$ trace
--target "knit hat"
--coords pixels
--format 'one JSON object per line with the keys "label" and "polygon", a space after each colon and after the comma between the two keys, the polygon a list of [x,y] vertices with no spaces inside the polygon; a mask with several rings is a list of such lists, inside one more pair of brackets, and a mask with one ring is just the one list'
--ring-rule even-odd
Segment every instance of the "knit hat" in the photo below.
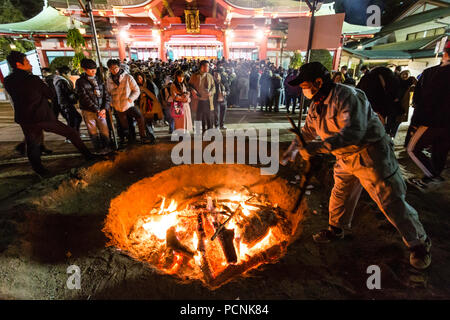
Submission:
{"label": "knit hat", "polygon": [[80,65],[83,69],[97,69],[97,66],[94,60],[86,58],[85,58],[81,60]]}

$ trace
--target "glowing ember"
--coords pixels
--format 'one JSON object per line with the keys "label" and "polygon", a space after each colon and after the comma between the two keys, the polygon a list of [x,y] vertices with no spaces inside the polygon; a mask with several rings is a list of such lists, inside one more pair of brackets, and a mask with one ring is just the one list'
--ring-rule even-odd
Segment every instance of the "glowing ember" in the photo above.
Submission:
{"label": "glowing ember", "polygon": [[[274,207],[269,203],[259,200],[259,196],[255,194],[230,192],[221,192],[220,194],[210,193],[199,199],[192,201],[183,208],[178,208],[178,203],[172,200],[166,208],[167,199],[162,197],[161,204],[158,209],[152,209],[149,215],[139,218],[129,236],[134,247],[139,249],[151,264],[168,274],[183,273],[188,275],[195,274],[210,273],[210,279],[202,279],[207,282],[223,272],[231,265],[238,265],[248,262],[255,255],[286,241],[288,234],[283,233],[282,228],[290,229],[289,221],[283,220],[283,212]],[[199,220],[202,224],[204,235],[198,234]],[[254,263],[253,268],[268,261],[258,261]],[[259,225],[254,222],[258,221]]]}
{"label": "glowing ember", "polygon": [[288,245],[297,234],[299,222],[303,216],[300,210],[295,214],[289,211],[294,205],[299,191],[280,178],[261,176],[258,168],[241,165],[194,165],[192,166],[177,166],[152,177],[146,178],[136,183],[112,201],[104,230],[111,244],[122,250],[137,260],[143,261],[162,273],[171,274],[182,280],[200,280],[205,285],[213,289],[265,263],[272,263],[282,257]]}

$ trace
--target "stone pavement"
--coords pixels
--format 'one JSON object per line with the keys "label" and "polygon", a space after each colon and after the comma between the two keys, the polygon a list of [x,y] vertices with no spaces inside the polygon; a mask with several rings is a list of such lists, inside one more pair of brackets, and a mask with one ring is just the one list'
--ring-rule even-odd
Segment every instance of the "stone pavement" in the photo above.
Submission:
{"label": "stone pavement", "polygon": [[[260,129],[264,128],[269,129],[279,129],[280,142],[290,142],[293,138],[293,134],[288,131],[290,125],[287,119],[286,107],[282,107],[279,113],[270,112],[250,111],[246,108],[229,108],[227,111],[225,125],[228,129],[247,129],[251,128]],[[0,102],[0,165],[5,165],[11,163],[27,162],[26,158],[20,156],[14,149],[17,144],[23,140],[23,134],[19,125],[14,122],[14,113],[10,104],[5,102]],[[49,158],[60,157],[72,157],[78,153],[71,143],[65,143],[63,137],[50,133],[45,133],[44,138],[46,146],[55,152]],[[155,129],[156,136],[158,141],[170,141],[170,137],[167,126],[156,126]],[[84,135],[83,139],[91,149],[92,146],[83,120],[81,127],[81,134]],[[403,123],[400,128],[400,132],[407,129],[407,123]],[[298,113],[293,116],[297,123],[298,119]],[[60,116],[60,121],[66,123],[64,119]],[[400,138],[395,144],[401,144]],[[404,136],[400,133],[399,136]],[[43,159],[47,158],[44,155]]]}
{"label": "stone pavement", "polygon": [[[285,109],[281,109],[280,113],[273,113],[257,111],[249,111],[245,108],[232,108],[227,110],[225,125],[229,129],[247,129],[252,128],[259,129],[264,128],[271,129],[280,128],[280,142],[290,141],[293,136],[288,130],[290,125],[287,119]],[[0,102],[0,160],[15,159],[19,157],[19,154],[14,152],[14,146],[23,140],[23,134],[19,125],[14,122],[14,114],[11,104],[4,102]],[[69,143],[65,143],[63,137],[50,133],[45,133],[44,138],[46,145],[52,149],[55,154],[64,154],[76,152],[75,148]],[[170,137],[167,126],[155,126],[155,132],[158,140],[163,141],[170,141]],[[81,127],[81,134],[86,136],[83,139],[90,145],[90,140],[83,120]],[[60,116],[59,120],[66,124],[66,121]],[[298,112],[293,118],[298,119]]]}

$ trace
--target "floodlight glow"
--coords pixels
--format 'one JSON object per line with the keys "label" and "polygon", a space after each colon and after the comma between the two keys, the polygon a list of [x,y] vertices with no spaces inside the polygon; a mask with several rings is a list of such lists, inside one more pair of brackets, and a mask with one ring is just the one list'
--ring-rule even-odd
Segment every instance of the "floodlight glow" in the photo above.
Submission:
{"label": "floodlight glow", "polygon": [[229,29],[227,30],[226,31],[226,35],[227,37],[232,38],[234,37],[234,31]]}
{"label": "floodlight glow", "polygon": [[119,34],[121,38],[126,39],[128,38],[128,32],[126,30],[122,29]]}
{"label": "floodlight glow", "polygon": [[257,30],[256,32],[256,36],[258,39],[262,39],[264,37],[264,33],[263,30]]}

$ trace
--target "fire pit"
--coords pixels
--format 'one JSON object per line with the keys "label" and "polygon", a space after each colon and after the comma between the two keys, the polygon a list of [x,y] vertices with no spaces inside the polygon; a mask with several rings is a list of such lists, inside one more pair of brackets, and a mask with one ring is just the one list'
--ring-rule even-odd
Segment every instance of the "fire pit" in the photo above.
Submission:
{"label": "fire pit", "polygon": [[260,265],[274,262],[283,256],[289,243],[298,235],[299,223],[303,216],[303,206],[296,214],[289,212],[294,205],[298,191],[281,178],[266,176],[261,176],[258,168],[242,165],[207,165],[203,164],[178,166],[136,183],[125,192],[112,200],[104,231],[110,240],[110,244],[123,251],[135,259],[146,262],[161,273],[174,275],[182,280],[200,280],[209,288],[214,289]]}

